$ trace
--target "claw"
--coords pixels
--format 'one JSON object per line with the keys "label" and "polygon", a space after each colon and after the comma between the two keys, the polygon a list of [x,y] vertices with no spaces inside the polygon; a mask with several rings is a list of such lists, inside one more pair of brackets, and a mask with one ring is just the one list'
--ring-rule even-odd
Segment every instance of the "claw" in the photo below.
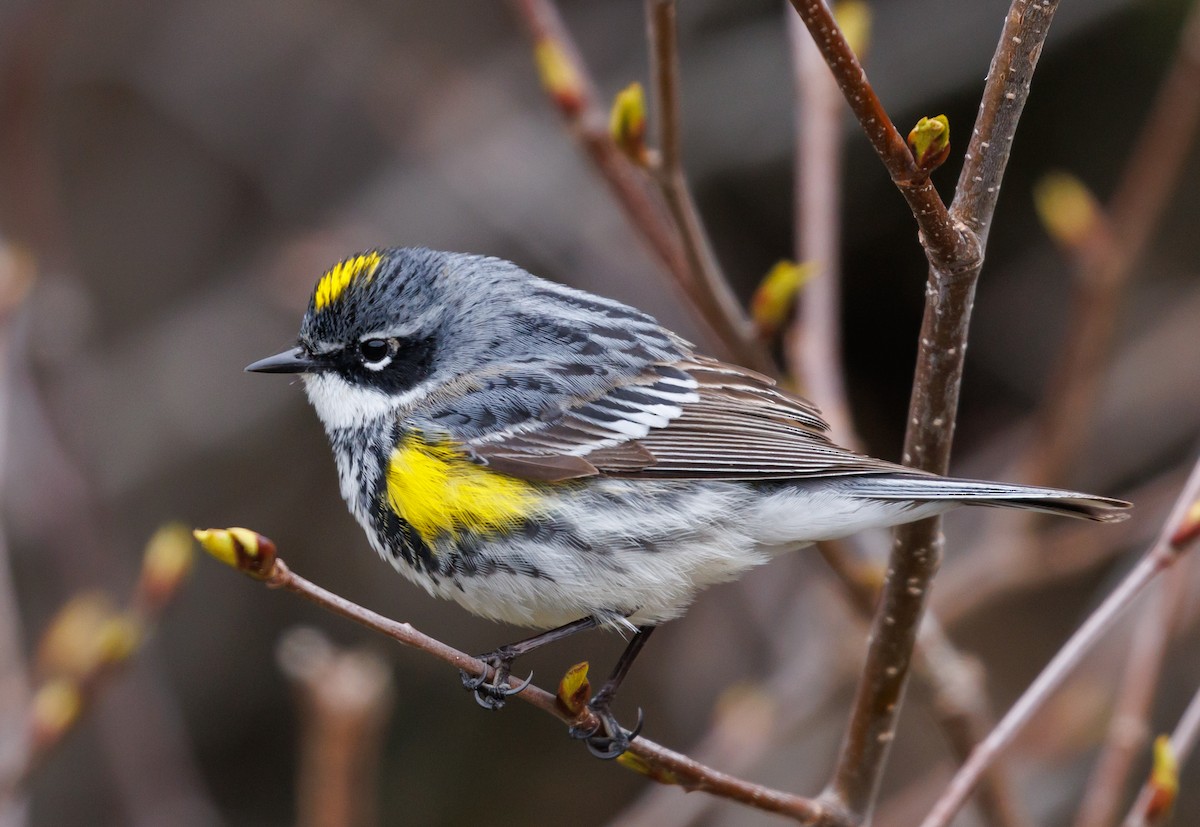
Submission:
{"label": "claw", "polygon": [[471,675],[465,670],[460,670],[460,675],[463,687],[468,690],[474,691],[486,684],[487,671],[485,670],[481,675]]}
{"label": "claw", "polygon": [[[613,760],[628,750],[631,743],[641,733],[644,723],[643,709],[638,709],[637,723],[630,732],[621,728],[613,715],[606,705],[588,705],[597,718],[597,724],[589,730],[574,726],[569,729],[568,734],[573,738],[584,741],[589,753],[602,760]],[[601,728],[605,731],[605,735],[599,735]]]}
{"label": "claw", "polygon": [[623,735],[619,738],[603,738],[586,740],[585,745],[591,755],[602,760],[612,760],[626,752],[629,746],[629,739]]}
{"label": "claw", "polygon": [[464,688],[473,692],[475,701],[480,707],[491,710],[501,709],[505,704],[508,697],[522,692],[532,683],[533,675],[532,671],[525,680],[515,687],[508,684],[508,673],[507,664],[503,662],[495,663],[485,657],[480,659],[492,666],[494,671],[493,680],[488,683],[486,670],[482,675],[470,675],[464,670],[459,671]]}
{"label": "claw", "polygon": [[503,708],[506,702],[506,697],[501,694],[493,694],[492,690],[481,687],[475,690],[473,694],[477,704],[482,708],[495,711]]}
{"label": "claw", "polygon": [[591,740],[601,728],[601,724],[598,720],[595,725],[589,729],[574,725],[568,729],[568,736],[576,740]]}
{"label": "claw", "polygon": [[504,686],[504,693],[506,696],[519,694],[531,685],[534,674],[532,670],[525,680],[515,687],[509,686]]}

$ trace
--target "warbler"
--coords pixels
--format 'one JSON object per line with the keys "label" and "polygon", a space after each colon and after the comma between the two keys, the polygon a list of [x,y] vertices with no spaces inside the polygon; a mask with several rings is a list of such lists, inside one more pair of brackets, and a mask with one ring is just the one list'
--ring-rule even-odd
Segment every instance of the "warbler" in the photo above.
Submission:
{"label": "warbler", "polygon": [[815,405],[779,389],[769,377],[698,354],[694,346],[631,306],[535,277],[511,262],[489,257],[416,248],[388,248],[353,255],[328,270],[316,284],[294,348],[247,366],[246,371],[301,374],[305,390],[332,443],[343,496],[376,551],[410,581],[485,618],[549,631],[482,656],[494,670],[490,678],[463,676],[483,706],[498,707],[511,692],[508,672],[515,657],[543,643],[595,625],[631,630],[633,637],[612,678],[590,703],[604,730],[578,733],[599,756],[617,756],[637,733],[620,729],[609,708],[616,687],[652,629],[681,615],[700,589],[732,579],[780,554],[818,541],[925,518],[964,504],[1021,508],[1105,521],[1122,520],[1129,503],[1072,491],[941,477],[859,454],[834,444]]}

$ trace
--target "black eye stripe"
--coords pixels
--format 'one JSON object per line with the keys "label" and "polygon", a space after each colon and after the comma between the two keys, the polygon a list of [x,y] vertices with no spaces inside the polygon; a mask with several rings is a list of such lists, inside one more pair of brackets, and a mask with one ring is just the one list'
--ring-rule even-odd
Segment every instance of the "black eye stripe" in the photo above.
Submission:
{"label": "black eye stripe", "polygon": [[[435,351],[432,338],[414,339],[393,337],[386,339],[379,338],[363,340],[341,352],[337,370],[349,382],[356,385],[373,387],[386,393],[397,393],[402,392],[428,379],[431,373]],[[375,343],[380,343],[382,347],[378,356],[371,350]]]}

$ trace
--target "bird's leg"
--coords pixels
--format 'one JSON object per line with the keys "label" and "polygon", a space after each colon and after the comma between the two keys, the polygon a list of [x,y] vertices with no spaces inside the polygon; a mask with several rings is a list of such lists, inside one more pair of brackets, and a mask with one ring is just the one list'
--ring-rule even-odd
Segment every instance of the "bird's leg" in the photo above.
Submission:
{"label": "bird's leg", "polygon": [[617,691],[637,656],[656,627],[652,626],[641,626],[625,648],[609,678],[588,703],[588,707],[599,720],[599,725],[589,731],[572,727],[570,735],[575,738],[584,740],[589,751],[598,758],[607,759],[616,758],[627,750],[631,742],[641,731],[643,719],[640,708],[637,723],[631,732],[621,728],[611,710],[611,704]]}
{"label": "bird's leg", "polygon": [[474,693],[477,704],[488,709],[499,709],[503,707],[507,697],[523,690],[532,681],[532,672],[527,680],[517,687],[509,687],[508,679],[513,661],[518,657],[545,645],[597,626],[599,621],[592,615],[499,648],[477,657],[495,671],[489,683],[487,669],[481,675],[471,675],[461,670],[463,686]]}

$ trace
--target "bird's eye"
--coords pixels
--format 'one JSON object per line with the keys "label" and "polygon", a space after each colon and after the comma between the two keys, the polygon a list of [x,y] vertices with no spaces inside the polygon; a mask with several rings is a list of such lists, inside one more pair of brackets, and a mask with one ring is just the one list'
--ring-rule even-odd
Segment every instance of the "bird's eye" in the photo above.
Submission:
{"label": "bird's eye", "polygon": [[385,366],[390,360],[393,353],[392,340],[377,338],[372,338],[361,341],[358,346],[360,355],[365,365],[369,368],[378,370]]}

